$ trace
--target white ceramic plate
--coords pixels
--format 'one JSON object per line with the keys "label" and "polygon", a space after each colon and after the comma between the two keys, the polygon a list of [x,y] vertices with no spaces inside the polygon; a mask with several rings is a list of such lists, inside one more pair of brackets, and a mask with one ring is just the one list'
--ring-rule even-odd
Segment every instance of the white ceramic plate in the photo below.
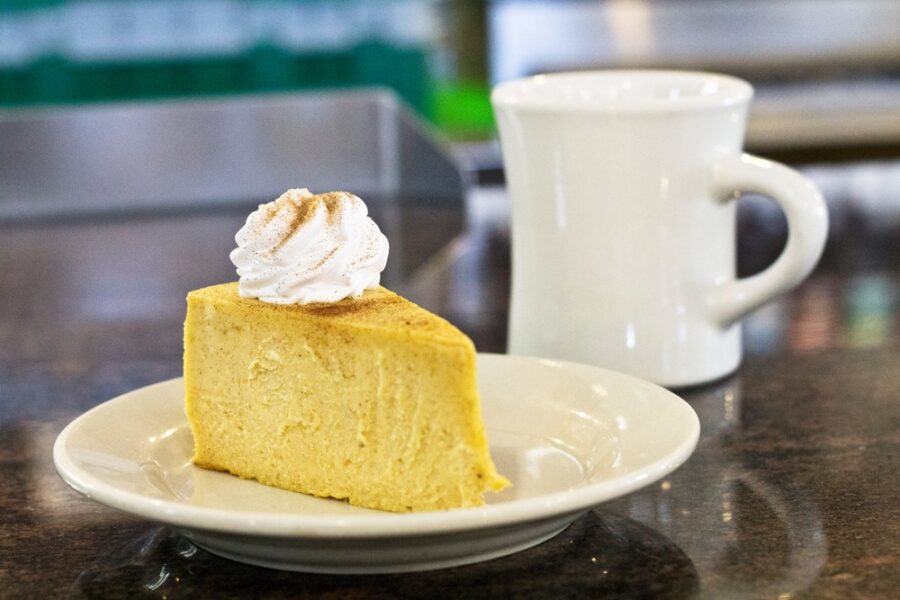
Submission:
{"label": "white ceramic plate", "polygon": [[376,511],[269,487],[222,473],[195,468],[191,463],[192,437],[183,412],[183,384],[179,378],[135,390],[95,407],[68,425],[55,442],[54,459],[58,472],[69,485],[86,496],[111,507],[174,526],[201,547],[234,560],[270,567],[314,572],[345,573],[401,572],[454,566],[506,555],[535,545],[559,533],[581,514],[603,501],[629,493],[670,473],[689,457],[700,435],[697,415],[683,400],[656,385],[622,374],[584,365],[531,358],[481,354],[478,359],[480,393],[492,454],[499,469],[514,485],[500,494],[487,494],[488,505],[480,508],[403,514]]}

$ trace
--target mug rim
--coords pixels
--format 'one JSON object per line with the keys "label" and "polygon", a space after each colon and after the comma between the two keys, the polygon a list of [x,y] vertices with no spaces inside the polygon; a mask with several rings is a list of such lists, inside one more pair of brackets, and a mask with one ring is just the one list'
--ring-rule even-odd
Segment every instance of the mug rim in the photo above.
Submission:
{"label": "mug rim", "polygon": [[[532,111],[554,111],[596,113],[619,112],[680,112],[746,105],[753,98],[753,86],[739,77],[711,72],[679,70],[628,69],[609,69],[605,70],[586,70],[541,74],[500,83],[491,92],[491,102],[495,109],[502,108]],[[557,95],[551,96],[545,92],[552,89],[559,91],[567,84],[589,85],[599,89],[601,85],[628,84],[627,89],[635,82],[669,84],[673,90],[684,89],[689,85],[702,85],[701,93],[679,94],[670,94],[664,97],[649,94],[625,99],[598,98],[590,95],[568,96]]]}

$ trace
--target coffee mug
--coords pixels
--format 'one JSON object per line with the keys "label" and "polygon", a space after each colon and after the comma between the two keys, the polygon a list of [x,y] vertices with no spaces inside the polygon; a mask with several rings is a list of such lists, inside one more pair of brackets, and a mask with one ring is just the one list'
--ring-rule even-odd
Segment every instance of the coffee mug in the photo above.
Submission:
{"label": "coffee mug", "polygon": [[[741,152],[752,87],[741,79],[709,73],[641,70],[580,72],[546,75],[500,84],[492,93],[511,203],[512,277],[508,350],[512,353],[572,360],[630,373],[671,388],[711,381],[736,370],[741,360],[740,318],[807,277],[822,253],[828,230],[827,207],[813,182],[786,166]],[[752,278],[736,279],[736,200],[742,192],[758,192],[776,200],[786,215],[789,230],[787,245],[775,263]]]}

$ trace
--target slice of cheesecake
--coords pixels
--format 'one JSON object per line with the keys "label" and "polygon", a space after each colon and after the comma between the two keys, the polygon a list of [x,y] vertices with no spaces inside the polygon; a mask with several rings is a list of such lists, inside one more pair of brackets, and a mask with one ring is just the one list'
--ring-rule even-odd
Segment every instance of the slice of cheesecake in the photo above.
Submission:
{"label": "slice of cheesecake", "polygon": [[381,287],[367,290],[360,299],[348,298],[332,304],[278,305],[239,296],[236,282],[190,291],[184,337],[184,368],[187,416],[195,439],[195,464],[293,491],[346,500],[355,505],[391,511],[421,511],[483,505],[482,493],[503,489],[509,483],[497,473],[489,454],[476,386],[475,349],[470,340],[448,322]]}

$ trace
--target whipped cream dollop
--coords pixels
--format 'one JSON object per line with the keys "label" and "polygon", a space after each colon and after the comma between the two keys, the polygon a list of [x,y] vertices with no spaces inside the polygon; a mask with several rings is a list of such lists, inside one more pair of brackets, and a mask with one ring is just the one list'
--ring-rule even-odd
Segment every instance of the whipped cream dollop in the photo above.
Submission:
{"label": "whipped cream dollop", "polygon": [[365,290],[379,285],[380,275],[386,264],[389,247],[387,239],[369,216],[365,203],[355,195],[345,192],[313,194],[306,189],[290,189],[274,201],[261,205],[249,215],[245,224],[236,234],[237,247],[229,256],[238,270],[240,295],[278,304],[303,304],[321,302],[335,302],[347,297],[360,297]]}

